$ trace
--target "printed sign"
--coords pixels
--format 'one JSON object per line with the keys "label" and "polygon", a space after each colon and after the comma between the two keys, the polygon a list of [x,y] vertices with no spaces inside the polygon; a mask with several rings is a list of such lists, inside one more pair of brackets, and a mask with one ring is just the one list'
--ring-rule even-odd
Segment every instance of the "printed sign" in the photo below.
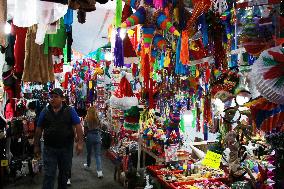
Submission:
{"label": "printed sign", "polygon": [[203,165],[213,168],[219,169],[217,168],[219,168],[222,156],[222,155],[215,153],[211,151],[207,151],[207,152],[204,159],[203,158],[202,165]]}

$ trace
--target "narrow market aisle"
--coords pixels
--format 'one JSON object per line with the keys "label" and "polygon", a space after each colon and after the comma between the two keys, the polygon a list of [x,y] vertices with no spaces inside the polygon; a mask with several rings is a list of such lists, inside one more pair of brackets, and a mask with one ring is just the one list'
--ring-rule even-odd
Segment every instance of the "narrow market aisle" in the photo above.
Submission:
{"label": "narrow market aisle", "polygon": [[[103,166],[104,178],[102,179],[98,179],[96,174],[95,167],[95,162],[93,159],[92,164],[92,169],[93,170],[89,171],[84,170],[83,165],[84,164],[86,160],[85,161],[86,156],[82,155],[78,156],[74,155],[73,159],[72,176],[72,180],[71,178],[72,185],[67,188],[74,189],[123,189],[123,188],[118,182],[114,181],[114,165],[104,154],[103,157]],[[29,177],[22,178],[18,180],[15,184],[9,184],[11,185],[5,187],[4,189],[40,189],[43,177],[41,173],[40,175],[36,176],[32,181]]]}

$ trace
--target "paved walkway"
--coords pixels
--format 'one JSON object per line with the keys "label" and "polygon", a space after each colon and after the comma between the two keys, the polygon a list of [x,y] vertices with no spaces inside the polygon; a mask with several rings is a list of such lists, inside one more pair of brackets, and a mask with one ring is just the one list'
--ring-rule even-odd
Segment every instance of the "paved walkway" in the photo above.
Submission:
{"label": "paved walkway", "polygon": [[[93,157],[92,165],[92,169],[91,171],[87,171],[83,169],[83,165],[86,160],[84,159],[86,159],[85,155],[78,156],[74,155],[73,161],[72,174],[72,180],[71,178],[72,185],[68,188],[73,189],[123,189],[123,188],[120,184],[115,181],[114,180],[113,171],[114,173],[114,166],[113,164],[107,157],[103,156],[103,168],[104,178],[102,179],[98,179],[97,176],[96,172],[94,168],[95,164],[95,161]],[[38,175],[33,179],[27,178],[29,177],[22,178],[15,183],[8,186],[4,187],[4,189],[41,189],[42,180],[43,176],[42,175]]]}

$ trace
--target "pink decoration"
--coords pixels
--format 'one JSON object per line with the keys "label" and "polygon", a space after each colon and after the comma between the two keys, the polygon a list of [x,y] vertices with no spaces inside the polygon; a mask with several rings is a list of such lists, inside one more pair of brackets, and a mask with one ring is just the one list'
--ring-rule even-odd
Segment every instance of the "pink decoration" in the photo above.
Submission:
{"label": "pink decoration", "polygon": [[154,6],[156,9],[160,9],[163,8],[163,0],[154,0],[153,2]]}

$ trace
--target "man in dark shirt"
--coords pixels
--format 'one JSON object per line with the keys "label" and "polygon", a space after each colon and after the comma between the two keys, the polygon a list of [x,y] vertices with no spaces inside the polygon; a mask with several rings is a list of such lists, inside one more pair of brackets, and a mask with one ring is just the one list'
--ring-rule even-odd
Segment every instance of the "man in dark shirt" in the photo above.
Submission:
{"label": "man in dark shirt", "polygon": [[50,102],[48,106],[42,110],[39,117],[35,135],[35,144],[34,151],[36,156],[39,156],[40,146],[40,139],[43,132],[44,146],[43,152],[44,174],[44,178],[43,185],[42,189],[53,189],[54,187],[56,171],[58,166],[59,171],[58,178],[58,189],[66,189],[67,187],[68,173],[71,169],[72,161],[73,145],[75,136],[76,136],[75,143],[76,141],[76,152],[78,155],[82,153],[83,147],[83,134],[82,127],[80,124],[80,119],[77,114],[73,107],[68,106],[63,103],[64,99],[63,91],[58,88],[54,88],[50,93]]}

